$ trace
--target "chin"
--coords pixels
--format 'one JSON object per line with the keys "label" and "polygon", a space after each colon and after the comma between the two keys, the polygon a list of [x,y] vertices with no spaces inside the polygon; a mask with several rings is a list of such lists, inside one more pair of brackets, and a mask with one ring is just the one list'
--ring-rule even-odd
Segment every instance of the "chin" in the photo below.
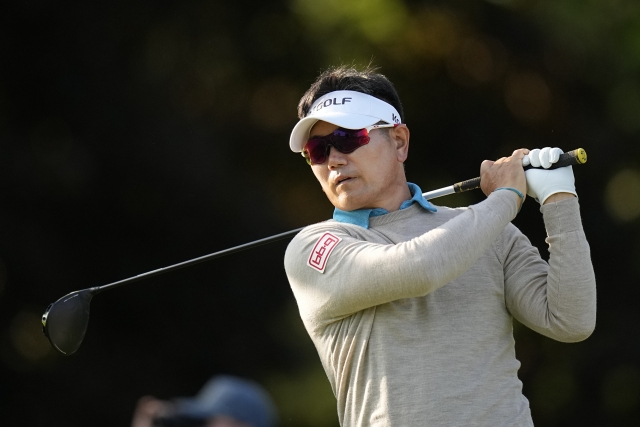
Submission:
{"label": "chin", "polygon": [[332,201],[332,204],[339,209],[345,211],[351,211],[362,208],[363,204],[357,201],[350,198],[349,200],[339,199]]}
{"label": "chin", "polygon": [[350,188],[348,192],[344,189],[336,193],[325,193],[334,207],[344,211],[351,211],[362,208],[367,206],[371,199],[371,195],[367,191],[363,191],[360,189],[356,189]]}

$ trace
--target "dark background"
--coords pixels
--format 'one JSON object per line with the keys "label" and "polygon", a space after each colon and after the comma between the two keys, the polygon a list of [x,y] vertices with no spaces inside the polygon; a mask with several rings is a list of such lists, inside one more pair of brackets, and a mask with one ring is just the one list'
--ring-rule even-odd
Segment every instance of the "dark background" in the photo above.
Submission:
{"label": "dark background", "polygon": [[[93,299],[91,323],[80,351],[68,358],[54,352],[41,332],[40,317],[48,304],[71,291],[110,282],[328,218],[332,210],[302,158],[288,149],[288,135],[296,120],[296,102],[320,71],[331,65],[375,63],[398,86],[413,139],[406,174],[425,191],[478,175],[480,161],[510,154],[514,148],[558,146],[566,150],[582,147],[589,153],[588,165],[573,168],[598,282],[598,323],[594,335],[581,344],[559,344],[517,326],[517,354],[522,363],[520,374],[537,426],[634,426],[640,423],[640,323],[638,305],[640,269],[640,171],[638,141],[640,130],[640,3],[633,0],[603,2],[512,0],[435,1],[371,0],[173,1],[51,2],[37,0],[3,3],[0,10],[0,425],[128,426],[137,398],[148,393],[161,398],[193,395],[212,374],[227,373],[254,378],[267,388],[278,404],[282,426],[337,426],[335,401],[312,344],[302,326],[283,268],[284,241],[104,293]],[[535,201],[529,200],[515,222],[546,255],[544,226]],[[436,203],[460,206],[482,201],[481,192],[439,199]]]}

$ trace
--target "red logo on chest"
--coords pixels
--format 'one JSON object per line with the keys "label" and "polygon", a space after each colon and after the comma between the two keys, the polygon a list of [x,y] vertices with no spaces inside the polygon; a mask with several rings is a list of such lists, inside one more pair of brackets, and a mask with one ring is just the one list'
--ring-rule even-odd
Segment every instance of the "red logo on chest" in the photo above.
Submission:
{"label": "red logo on chest", "polygon": [[330,233],[325,233],[316,243],[309,257],[307,264],[311,267],[322,273],[324,272],[329,256],[335,247],[342,239]]}

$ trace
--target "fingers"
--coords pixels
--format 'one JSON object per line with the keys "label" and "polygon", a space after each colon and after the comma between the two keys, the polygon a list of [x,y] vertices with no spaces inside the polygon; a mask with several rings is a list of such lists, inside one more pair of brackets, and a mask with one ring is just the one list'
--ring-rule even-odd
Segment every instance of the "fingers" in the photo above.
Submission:
{"label": "fingers", "polygon": [[480,168],[481,176],[481,190],[488,196],[497,188],[503,187],[514,188],[522,193],[526,193],[526,182],[522,165],[524,159],[529,150],[527,149],[518,149],[513,152],[511,156],[501,158],[495,161],[486,160],[482,163]]}
{"label": "fingers", "polygon": [[549,157],[549,153],[551,149],[550,147],[543,147],[545,148],[541,149],[539,154],[540,160],[540,164],[542,168],[547,169],[551,166],[551,163]]}
{"label": "fingers", "polygon": [[534,167],[538,168],[542,165],[541,164],[539,156],[540,152],[540,149],[535,149],[531,150],[528,156],[530,161],[531,166]]}
{"label": "fingers", "polygon": [[490,160],[484,160],[481,165],[480,170],[480,175],[482,176],[495,162]]}
{"label": "fingers", "polygon": [[563,150],[557,147],[553,147],[555,148],[551,148],[550,153],[550,161],[552,164],[557,162],[558,161],[561,154],[563,154]]}
{"label": "fingers", "polygon": [[554,147],[545,147],[542,149],[535,149],[531,150],[527,156],[523,160],[523,166],[531,165],[532,167],[548,169],[553,164],[557,162],[560,156],[563,152],[560,148]]}
{"label": "fingers", "polygon": [[519,160],[518,164],[523,164],[523,167],[528,156],[527,155],[529,152],[529,150],[525,148],[521,148],[523,149],[518,149],[513,152],[511,157],[517,160]]}
{"label": "fingers", "polygon": [[530,152],[529,149],[525,148],[521,148],[513,151],[512,156],[522,158]]}

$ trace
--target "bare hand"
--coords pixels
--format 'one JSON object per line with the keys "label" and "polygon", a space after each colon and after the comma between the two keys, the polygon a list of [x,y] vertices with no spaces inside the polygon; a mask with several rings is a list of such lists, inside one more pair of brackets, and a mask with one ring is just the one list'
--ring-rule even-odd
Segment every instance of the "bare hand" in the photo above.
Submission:
{"label": "bare hand", "polygon": [[496,161],[485,160],[481,165],[480,171],[481,181],[481,188],[486,196],[492,193],[496,188],[505,187],[513,188],[519,191],[523,194],[527,193],[526,180],[522,164],[523,158],[530,151],[527,149],[520,149],[514,151],[510,157],[505,157],[501,158]]}

